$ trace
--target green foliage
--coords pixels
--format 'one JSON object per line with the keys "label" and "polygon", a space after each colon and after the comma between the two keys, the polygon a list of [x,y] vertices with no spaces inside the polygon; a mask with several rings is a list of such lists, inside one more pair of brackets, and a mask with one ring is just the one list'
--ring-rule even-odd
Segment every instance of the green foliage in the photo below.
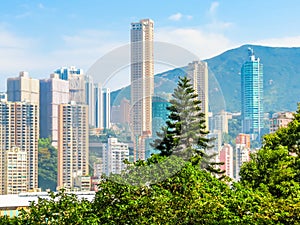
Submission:
{"label": "green foliage", "polygon": [[49,198],[39,198],[37,203],[32,202],[30,208],[28,212],[23,210],[19,216],[19,220],[24,224],[55,224],[59,225],[76,224],[97,224],[97,218],[91,212],[92,208],[91,202],[85,199],[78,199],[75,194],[66,193],[63,189],[60,193],[49,193]]}
{"label": "green foliage", "polygon": [[51,140],[48,138],[40,138],[38,142],[38,169],[39,167],[38,173],[38,177],[39,187],[43,189],[44,190],[48,189],[52,190],[56,190],[57,182],[57,149],[52,146],[51,144]]}
{"label": "green foliage", "polygon": [[174,90],[170,104],[167,108],[169,111],[168,119],[166,122],[166,126],[162,128],[162,131],[157,133],[158,139],[155,140],[152,146],[159,150],[161,156],[166,156],[175,155],[191,161],[193,164],[197,165],[201,162],[202,167],[212,172],[219,173],[220,171],[214,168],[215,163],[210,162],[211,157],[205,151],[210,147],[209,142],[210,140],[205,137],[209,133],[206,130],[204,113],[201,110],[200,106],[201,102],[198,98],[198,96],[195,92],[190,81],[187,77],[179,77],[178,85]]}
{"label": "green foliage", "polygon": [[266,185],[266,189],[274,196],[281,198],[286,198],[292,196],[294,197],[299,195],[300,188],[299,184],[300,180],[300,170],[299,148],[298,144],[300,139],[300,105],[298,105],[298,110],[292,122],[288,124],[288,127],[279,129],[275,133],[264,136],[263,147],[258,152],[251,155],[251,161],[243,165],[240,173],[241,181],[245,186],[260,189],[262,184]]}

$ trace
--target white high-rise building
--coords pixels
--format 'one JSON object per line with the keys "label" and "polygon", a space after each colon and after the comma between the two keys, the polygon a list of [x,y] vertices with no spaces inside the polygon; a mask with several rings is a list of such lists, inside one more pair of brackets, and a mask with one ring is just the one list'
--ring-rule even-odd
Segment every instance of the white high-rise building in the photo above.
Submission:
{"label": "white high-rise building", "polygon": [[202,101],[201,102],[200,106],[202,111],[205,115],[205,121],[206,129],[208,130],[209,129],[208,125],[209,127],[208,120],[209,122],[208,115],[208,67],[207,62],[199,61],[192,61],[194,62],[188,64],[187,75],[189,79],[191,79],[192,84],[195,91],[198,96],[198,100]]}
{"label": "white high-rise building", "polygon": [[105,129],[109,129],[111,127],[110,116],[111,112],[110,107],[110,89],[108,88],[102,88],[102,96],[103,104],[102,102],[103,112],[103,128]]}
{"label": "white high-rise building", "polygon": [[104,145],[103,154],[103,172],[107,175],[112,174],[119,174],[123,170],[126,168],[126,164],[124,162],[125,159],[129,160],[129,153],[128,144],[118,142],[118,138],[108,138],[108,142]]}
{"label": "white high-rise building", "polygon": [[59,75],[54,73],[50,75],[50,79],[44,79],[40,80],[40,138],[46,138],[50,137],[52,141],[53,146],[57,147],[58,137],[58,108],[59,104],[69,103],[69,81],[65,80],[59,79]]}
{"label": "white high-rise building", "polygon": [[152,97],[154,90],[154,72],[153,49],[154,22],[148,18],[135,23],[131,23],[131,110],[131,126],[133,131],[134,151],[134,160],[145,159],[145,138],[151,137],[152,127]]}
{"label": "white high-rise building", "polygon": [[98,128],[103,128],[103,100],[102,87],[100,83],[95,83],[94,86],[94,100],[95,112],[94,111],[95,119],[95,127]]}

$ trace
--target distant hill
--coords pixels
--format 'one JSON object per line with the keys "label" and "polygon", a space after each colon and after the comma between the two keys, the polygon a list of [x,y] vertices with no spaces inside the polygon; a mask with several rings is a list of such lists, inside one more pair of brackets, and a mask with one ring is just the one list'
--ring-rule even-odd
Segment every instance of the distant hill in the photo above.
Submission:
{"label": "distant hill", "polygon": [[[247,48],[252,47],[257,58],[259,57],[264,67],[264,112],[277,111],[286,111],[284,110],[295,111],[297,102],[300,102],[300,48],[295,48],[270,47],[251,45],[243,45],[241,47],[227,51],[215,57],[205,60],[208,64],[209,68],[209,96],[210,110],[216,112],[222,109],[233,112],[240,111],[241,104],[240,101],[240,72],[242,64],[247,60],[248,55]],[[166,96],[172,92],[176,85],[178,77],[185,75],[185,68],[178,68],[155,75],[155,92]],[[120,99],[124,97],[130,100],[130,85],[124,88],[117,90],[111,93],[112,104],[119,104]]]}

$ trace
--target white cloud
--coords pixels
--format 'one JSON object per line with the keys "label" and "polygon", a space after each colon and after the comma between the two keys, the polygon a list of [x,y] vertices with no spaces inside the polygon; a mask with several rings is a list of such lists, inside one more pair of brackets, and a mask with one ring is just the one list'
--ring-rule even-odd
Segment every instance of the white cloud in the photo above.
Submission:
{"label": "white cloud", "polygon": [[201,59],[206,59],[212,57],[225,51],[236,45],[235,45],[227,38],[223,34],[210,32],[206,32],[200,29],[192,28],[180,28],[182,29],[174,28],[163,28],[157,30],[155,37],[156,40],[170,43],[175,44],[181,47],[185,48],[195,54]]}
{"label": "white cloud", "polygon": [[177,13],[175,14],[174,14],[168,17],[168,19],[174,21],[178,21],[182,19],[183,15],[181,13]]}
{"label": "white cloud", "polygon": [[217,9],[219,6],[219,2],[212,2],[209,9],[209,14],[213,16],[216,14]]}
{"label": "white cloud", "polygon": [[177,12],[179,13],[176,13],[168,17],[169,20],[175,21],[179,21],[183,19],[185,19],[190,20],[194,17],[190,15],[185,15],[181,13]]}
{"label": "white cloud", "polygon": [[[105,31],[93,30],[83,30],[74,35],[65,35],[61,36],[61,43],[57,44],[63,46],[62,48],[57,47],[46,51],[41,50],[41,46],[46,43],[41,43],[41,40],[22,37],[16,35],[4,28],[2,28],[0,23],[0,75],[2,80],[4,80],[8,77],[17,76],[20,70],[28,71],[32,77],[41,78],[45,78],[56,69],[62,66],[70,66],[74,65],[87,71],[90,66],[103,55],[122,44],[122,42],[114,39],[114,37],[118,35]],[[5,82],[0,83],[0,91],[5,89]]]}
{"label": "white cloud", "polygon": [[273,38],[261,40],[258,40],[250,42],[252,44],[268,46],[273,47],[300,47],[300,36],[289,36],[291,37]]}

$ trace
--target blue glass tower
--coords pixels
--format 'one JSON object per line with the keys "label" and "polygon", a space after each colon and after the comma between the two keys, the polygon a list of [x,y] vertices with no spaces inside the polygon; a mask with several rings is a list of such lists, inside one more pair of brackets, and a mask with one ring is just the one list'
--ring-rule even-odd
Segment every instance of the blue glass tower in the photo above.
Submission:
{"label": "blue glass tower", "polygon": [[249,55],[249,59],[243,64],[241,71],[241,104],[242,126],[242,133],[252,134],[253,139],[257,139],[260,140],[261,136],[261,132],[263,128],[263,66],[260,62],[260,59],[255,57],[253,50],[254,49],[248,48]]}
{"label": "blue glass tower", "polygon": [[169,107],[170,105],[169,101],[163,98],[156,96],[155,95],[152,99],[152,137],[147,139],[146,140],[146,158],[148,158],[153,154],[158,153],[158,151],[153,148],[150,144],[151,143],[156,139],[158,138],[157,133],[158,132],[160,132],[162,127],[166,126],[166,122],[168,118],[170,112],[167,109],[168,105]]}

